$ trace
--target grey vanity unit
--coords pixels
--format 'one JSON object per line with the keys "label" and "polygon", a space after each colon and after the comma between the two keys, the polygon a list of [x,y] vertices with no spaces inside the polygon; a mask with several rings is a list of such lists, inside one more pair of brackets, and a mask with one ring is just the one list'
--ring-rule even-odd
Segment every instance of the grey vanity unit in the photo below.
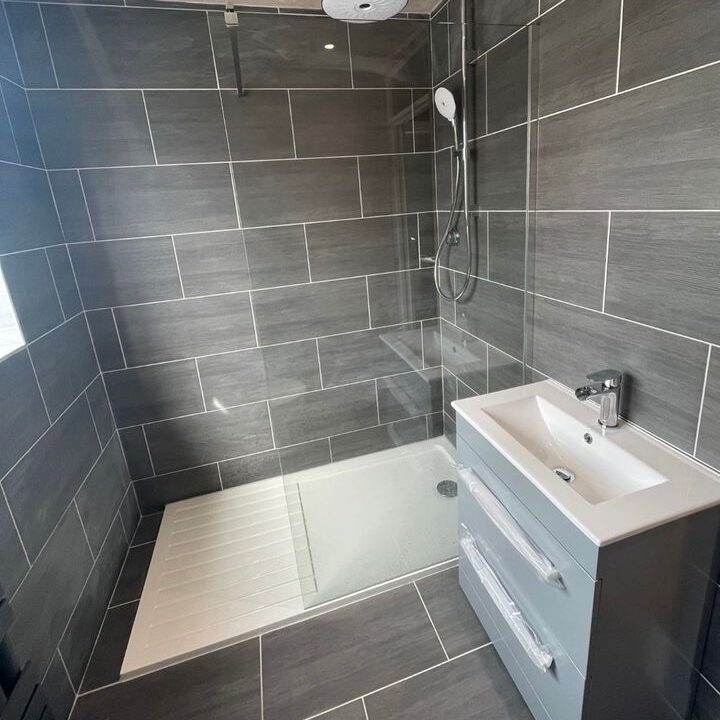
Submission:
{"label": "grey vanity unit", "polygon": [[458,460],[464,467],[459,484],[460,583],[536,720],[675,720],[687,718],[696,680],[692,671],[712,600],[708,577],[713,577],[720,511],[714,506],[599,547],[585,533],[459,413],[457,430]]}

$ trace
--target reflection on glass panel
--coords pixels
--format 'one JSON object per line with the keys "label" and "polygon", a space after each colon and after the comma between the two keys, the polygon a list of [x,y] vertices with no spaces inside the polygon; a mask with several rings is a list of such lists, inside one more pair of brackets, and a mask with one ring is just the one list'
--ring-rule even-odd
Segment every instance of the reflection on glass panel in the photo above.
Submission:
{"label": "reflection on glass panel", "polygon": [[0,358],[9,354],[25,344],[24,338],[17,319],[12,301],[9,294],[2,271],[0,268]]}

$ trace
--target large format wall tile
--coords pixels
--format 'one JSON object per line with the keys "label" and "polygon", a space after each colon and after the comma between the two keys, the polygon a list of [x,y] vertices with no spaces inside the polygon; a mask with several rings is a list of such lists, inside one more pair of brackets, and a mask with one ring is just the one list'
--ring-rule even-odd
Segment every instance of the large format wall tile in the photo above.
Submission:
{"label": "large format wall tile", "polygon": [[281,468],[277,450],[273,450],[218,463],[224,489],[281,475]]}
{"label": "large format wall tile", "polygon": [[69,168],[153,164],[154,160],[152,144],[141,91],[72,91],[52,90],[31,92],[29,96],[38,134],[48,168]]}
{"label": "large format wall tile", "polygon": [[720,205],[715,188],[720,147],[716,131],[716,119],[720,109],[720,69],[712,67],[601,101],[540,122],[537,209],[717,209]]}
{"label": "large format wall tile", "polygon": [[718,438],[720,434],[720,350],[714,348],[711,355],[699,434],[698,438],[697,455],[700,459],[720,469],[720,448],[718,444]]}
{"label": "large format wall tile", "polygon": [[337,388],[322,390],[297,396],[270,401],[270,406],[274,435],[279,446],[294,444],[371,426],[377,424],[377,407],[374,381]]}
{"label": "large format wall tile", "polygon": [[[146,478],[134,483],[141,511],[145,513],[154,513],[162,510],[169,503],[221,490],[222,488],[217,463],[175,472],[155,477]],[[139,599],[144,576],[138,582],[138,592],[134,593],[133,599]],[[149,546],[145,545],[133,550],[143,550]],[[115,598],[115,602],[122,601]]]}
{"label": "large format wall tile", "polygon": [[367,216],[429,211],[434,209],[433,186],[434,180],[433,155],[429,153],[368,157],[359,158],[359,167],[363,206],[363,214]]}
{"label": "large format wall tile", "polygon": [[636,213],[613,215],[611,226],[607,276],[606,311],[651,325],[720,344],[720,324],[718,316],[720,305],[720,263],[718,237],[720,230],[720,217],[715,213],[658,214]]}
{"label": "large format wall tile", "polygon": [[439,368],[418,371],[377,379],[379,414],[380,422],[384,423],[442,411],[442,374]]}
{"label": "large format wall tile", "polygon": [[353,333],[348,333],[320,339],[318,345],[323,381],[326,387],[345,384],[403,372],[422,367],[422,340],[420,323],[415,323]]}
{"label": "large format wall tile", "polygon": [[80,182],[79,172],[75,170],[66,170],[62,171],[52,171],[48,173],[59,216],[66,242],[71,243],[94,240],[94,237],[82,188]]}
{"label": "large format wall tile", "polygon": [[368,304],[366,287],[364,279],[351,279],[307,284],[252,292],[252,299],[259,341],[263,345],[334,334],[368,328]]}
{"label": "large format wall tile", "polygon": [[2,79],[0,84],[5,105],[19,155],[20,162],[35,167],[43,167],[45,162],[39,146],[33,118],[26,91],[20,87]]}
{"label": "large format wall tile", "polygon": [[625,0],[624,4],[620,75],[620,90],[716,61],[720,55],[720,40],[716,31],[720,21],[720,7],[710,0]]}
{"label": "large format wall tile", "polygon": [[528,67],[529,33],[525,29],[487,54],[487,131],[493,132],[526,122],[528,118]]}
{"label": "large format wall tile", "polygon": [[255,289],[288,285],[308,282],[310,278],[308,265],[305,233],[302,225],[287,225],[243,231],[251,286]]}
{"label": "large format wall tile", "polygon": [[206,165],[184,165],[157,167],[115,168],[82,171],[81,176],[97,240],[122,238],[236,228],[237,217],[233,198],[229,167],[223,164]]}
{"label": "large format wall tile", "polygon": [[136,480],[154,475],[145,437],[144,429],[140,426],[120,430],[119,434],[131,478]]}
{"label": "large format wall tile", "polygon": [[697,424],[708,346],[656,330],[541,298],[535,298],[533,338],[530,365],[570,386],[580,385],[589,371],[604,367],[616,367],[625,374],[624,387],[623,414],[631,420],[685,450],[692,451]]}
{"label": "large format wall tile", "polygon": [[148,443],[156,473],[164,473],[270,449],[273,443],[266,402],[249,405],[150,424],[145,427]]}
{"label": "large format wall tile", "polygon": [[207,357],[197,360],[204,393],[209,408],[226,407],[282,396],[302,393],[320,388],[317,349],[314,340],[278,345]]}
{"label": "large format wall tile", "polygon": [[330,438],[333,461],[338,461],[405,445],[427,439],[427,430],[426,417],[422,416],[381,425],[374,427],[341,434]]}
{"label": "large format wall tile", "polygon": [[4,497],[0,497],[0,541],[2,545],[3,551],[0,555],[0,577],[2,581],[3,592],[7,596],[13,595],[29,569],[29,565],[11,514]]}
{"label": "large format wall tile", "polygon": [[490,48],[529,22],[537,13],[538,5],[536,0],[494,0],[490,2],[480,2],[474,4],[474,15],[470,41],[473,48],[480,53]]}
{"label": "large format wall tile", "polygon": [[79,315],[34,342],[30,347],[30,353],[49,414],[53,420],[59,416],[78,395],[85,389],[98,373],[98,367],[86,321],[83,315]]}
{"label": "large format wall tile", "polygon": [[83,309],[74,271],[66,246],[55,246],[45,249],[47,254],[62,310],[66,317],[72,317]]}
{"label": "large format wall tile", "polygon": [[538,99],[538,112],[541,116],[581,104],[615,92],[621,0],[609,0],[589,4],[579,0],[568,0],[543,18],[539,26],[539,53],[537,59],[539,76]]}
{"label": "large format wall tile", "polygon": [[248,293],[239,293],[203,298],[190,299],[118,308],[114,311],[126,360],[130,366],[180,359],[255,346],[255,337]]}
{"label": "large format wall tile", "polygon": [[[98,456],[100,451],[91,414],[86,399],[83,395],[73,405],[23,458],[3,480],[3,487],[25,546],[31,558],[34,559]],[[48,474],[48,468],[52,468],[52,473]]]}
{"label": "large format wall tile", "polygon": [[487,357],[488,349],[487,344],[449,323],[442,322],[442,355],[443,367],[447,369],[466,385],[479,394],[485,393],[487,389],[487,380],[488,366]]}
{"label": "large format wall tile", "polygon": [[22,80],[14,48],[9,25],[5,12],[0,12],[0,75],[9,79],[13,82],[20,84]]}
{"label": "large format wall tile", "polygon": [[411,94],[410,90],[295,90],[290,92],[294,133],[298,157],[311,157],[341,155],[364,155],[389,153],[412,152],[413,144]]}
{"label": "large format wall tile", "polygon": [[[22,71],[22,78],[16,77],[17,82],[24,81],[26,87],[43,87],[52,88],[56,86],[52,63],[45,37],[40,3],[9,2],[4,4]],[[8,44],[8,49],[12,49],[12,44]]]}
{"label": "large format wall tile", "polygon": [[110,401],[119,427],[130,426],[204,411],[204,405],[195,360],[182,360],[181,361],[108,372],[104,376]]}
{"label": "large format wall tile", "polygon": [[433,273],[429,268],[404,272],[388,273],[368,277],[369,301],[370,312],[373,326],[381,326],[429,319],[437,316],[437,295],[434,289]]}
{"label": "large format wall tile", "polygon": [[307,226],[307,240],[310,264],[313,280],[323,280],[414,268],[418,267],[418,234],[416,216],[406,215],[335,222],[311,224]]}
{"label": "large format wall tile", "polygon": [[245,227],[253,227],[357,217],[361,216],[356,158],[336,158],[237,163],[233,165],[236,181],[236,188],[241,218]]}
{"label": "large format wall tile", "polygon": [[[525,262],[526,222],[525,213],[490,213],[488,220],[488,278],[494,281],[523,289],[525,282]],[[456,264],[454,269],[464,268],[461,264]]]}
{"label": "large format wall tile", "polygon": [[73,244],[69,247],[85,309],[92,309],[179,298],[183,296],[171,237]]}
{"label": "large format wall tile", "polygon": [[[207,22],[204,14],[165,9],[161,10],[52,5],[43,8],[49,43],[53,56],[54,64],[61,87],[81,88],[213,88],[216,83]],[[178,52],[172,37],[182,38],[182,51]],[[98,61],[98,52],[102,52],[102,61]]]}
{"label": "large format wall tile", "polygon": [[107,309],[95,311],[89,311],[85,313],[90,329],[92,340],[98,359],[99,366],[102,371],[117,369],[125,367],[125,361],[119,339],[115,322],[112,311]]}
{"label": "large format wall tile", "polygon": [[318,440],[306,442],[280,449],[278,453],[282,469],[285,475],[326,464],[331,462],[329,439]]}
{"label": "large format wall tile", "polygon": [[[22,663],[31,658],[38,673],[42,675],[50,660],[70,618],[92,566],[93,561],[79,517],[71,506],[65,513],[13,599],[15,617],[9,635],[15,653]],[[54,602],[47,602],[50,597]]]}

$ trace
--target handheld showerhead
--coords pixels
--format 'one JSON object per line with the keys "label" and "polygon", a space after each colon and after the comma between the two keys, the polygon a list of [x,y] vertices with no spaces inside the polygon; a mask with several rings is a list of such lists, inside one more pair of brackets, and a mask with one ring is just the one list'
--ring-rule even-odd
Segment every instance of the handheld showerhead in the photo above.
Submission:
{"label": "handheld showerhead", "polygon": [[451,91],[444,87],[440,87],[435,91],[434,98],[436,107],[439,113],[449,121],[454,124],[456,120],[457,109],[455,99]]}

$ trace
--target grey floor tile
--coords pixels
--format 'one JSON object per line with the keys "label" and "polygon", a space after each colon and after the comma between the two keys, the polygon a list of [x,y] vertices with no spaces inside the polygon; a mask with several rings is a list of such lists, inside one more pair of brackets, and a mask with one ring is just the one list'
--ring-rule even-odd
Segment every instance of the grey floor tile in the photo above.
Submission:
{"label": "grey floor tile", "polygon": [[166,504],[193,497],[219,491],[222,487],[217,464],[213,463],[207,465],[139,480],[134,482],[141,513],[157,513],[163,510]]}
{"label": "grey floor tile", "polygon": [[417,581],[417,586],[446,651],[451,658],[490,642],[488,636],[459,586],[457,568],[453,568]]}
{"label": "grey floor tile", "polygon": [[451,662],[365,698],[369,720],[434,720],[438,718],[445,720],[532,720],[532,716],[494,650],[488,647],[457,659]]}
{"label": "grey floor tile", "polygon": [[163,513],[160,512],[142,516],[135,533],[131,541],[131,546],[139,545],[154,541],[157,537],[162,519]]}
{"label": "grey floor tile", "polygon": [[81,691],[86,692],[105,686],[118,681],[122,663],[139,602],[131,602],[124,605],[109,609],[104,621],[82,682]]}
{"label": "grey floor tile", "polygon": [[139,600],[141,595],[147,573],[154,549],[154,543],[150,543],[135,547],[131,547],[119,576],[114,592],[110,601],[110,607]]}
{"label": "grey floor tile", "polygon": [[394,422],[365,429],[334,436],[330,438],[333,461],[337,461],[397,447],[427,439],[427,425],[425,416]]}
{"label": "grey floor tile", "polygon": [[265,720],[295,719],[320,712],[442,661],[444,656],[424,609],[413,586],[407,586],[264,636],[262,640]]}
{"label": "grey floor tile", "polygon": [[170,720],[236,720],[240,719],[257,720],[260,716],[260,682],[258,640],[252,639],[212,653],[187,661],[148,675],[82,696],[77,703],[72,720]]}

